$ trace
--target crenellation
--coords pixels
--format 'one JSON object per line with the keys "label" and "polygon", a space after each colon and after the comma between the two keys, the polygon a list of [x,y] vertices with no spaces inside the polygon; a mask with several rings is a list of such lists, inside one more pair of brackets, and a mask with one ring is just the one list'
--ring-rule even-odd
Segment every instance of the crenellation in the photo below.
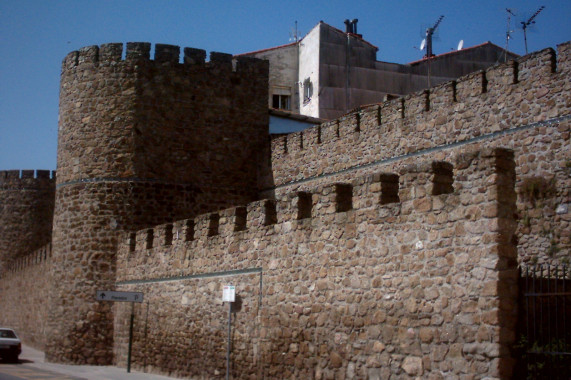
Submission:
{"label": "crenellation", "polygon": [[185,64],[198,65],[203,65],[205,64],[206,56],[206,51],[202,49],[191,48],[189,47],[185,47],[184,50],[184,54],[183,61]]}
{"label": "crenellation", "polygon": [[90,46],[86,46],[79,49],[78,61],[78,65],[87,64],[98,64],[99,60],[99,46],[95,45]]}
{"label": "crenellation", "polygon": [[35,171],[33,170],[23,170],[22,169],[20,178],[23,179],[34,178]]}
{"label": "crenellation", "polygon": [[[320,129],[320,141],[323,143],[330,143],[335,140],[339,138],[339,120],[332,120],[321,124]],[[315,128],[314,126],[310,129]]]}
{"label": "crenellation", "polygon": [[401,97],[387,101],[383,102],[381,105],[381,114],[382,118],[381,131],[385,130],[390,125],[394,125],[399,122],[402,117],[404,109],[404,101]]}
{"label": "crenellation", "polygon": [[380,107],[379,105],[375,105],[361,109],[359,118],[360,126],[365,132],[370,133],[374,133],[377,129],[380,124],[381,120]]}
{"label": "crenellation", "polygon": [[277,221],[276,201],[269,199],[265,199],[263,200],[257,201],[247,204],[247,229],[259,229],[270,226],[276,223]]}
{"label": "crenellation", "polygon": [[113,63],[118,62],[122,60],[123,47],[123,43],[107,43],[101,45],[99,49],[99,56],[100,54],[99,61],[101,63]]}
{"label": "crenellation", "polygon": [[556,60],[555,51],[551,48],[547,48],[522,57],[517,60],[518,64],[518,71],[519,81],[524,82],[537,84],[538,82],[542,82],[544,78],[550,78],[556,71]]}
{"label": "crenellation", "polygon": [[[84,64],[96,66],[135,61],[140,62],[141,60],[161,64],[169,63],[173,65],[181,65],[203,67],[206,63],[206,50],[186,47],[183,49],[182,62],[180,64],[181,50],[179,46],[159,43],[154,45],[154,58],[151,59],[152,44],[147,42],[129,42],[126,44],[125,59],[122,58],[123,48],[123,43],[112,43],[83,47],[68,54],[62,62],[62,72]],[[245,74],[245,73],[264,75],[269,68],[268,62],[260,59],[249,57],[236,57],[235,70],[233,68],[234,62],[231,54],[211,52],[210,61],[207,65],[210,69],[221,70],[229,72],[235,71]]]}
{"label": "crenellation", "polygon": [[229,72],[234,71],[233,57],[231,54],[216,52],[210,52],[210,58],[209,65],[213,68],[225,72],[223,71]]}
{"label": "crenellation", "polygon": [[485,71],[486,85],[484,87],[496,96],[501,96],[510,86],[518,83],[520,79],[519,76],[519,61],[511,60],[506,63],[500,64],[490,68]]}
{"label": "crenellation", "polygon": [[456,81],[451,81],[443,83],[431,88],[429,94],[428,93],[429,99],[428,101],[429,105],[429,111],[440,116],[448,117],[449,111],[450,109],[457,100],[456,97]]}
{"label": "crenellation", "polygon": [[151,43],[145,42],[127,42],[126,47],[126,53],[125,60],[150,60]]}
{"label": "crenellation", "polygon": [[[27,184],[38,183],[36,184],[55,182],[56,176],[56,171],[42,170],[4,170],[0,172],[0,184],[6,184],[29,183]],[[30,181],[34,179],[38,181]]]}
{"label": "crenellation", "polygon": [[456,82],[456,96],[459,102],[465,103],[465,104],[470,102],[472,98],[479,96],[487,91],[486,78],[485,72],[481,71],[478,71],[459,78],[458,78]]}
{"label": "crenellation", "polygon": [[308,128],[303,131],[304,133],[304,139],[306,142],[305,146],[309,149],[318,147],[321,142],[321,125],[317,125],[317,126],[310,128]]}
{"label": "crenellation", "polygon": [[154,61],[162,63],[171,63],[178,64],[180,55],[180,47],[175,45],[161,44],[156,44],[155,47]]}
{"label": "crenellation", "polygon": [[430,94],[428,90],[422,90],[417,92],[410,94],[402,98],[403,102],[404,118],[416,118],[423,114],[424,112],[428,111],[427,106],[429,103]]}
{"label": "crenellation", "polygon": [[219,234],[222,236],[228,236],[234,233],[246,230],[247,216],[247,208],[244,206],[238,206],[232,208],[226,209],[219,212],[220,217],[219,220]]}
{"label": "crenellation", "polygon": [[557,68],[557,72],[561,75],[568,75],[571,70],[571,41],[570,41],[557,45],[557,62],[556,60]]}
{"label": "crenellation", "polygon": [[62,62],[62,72],[72,69],[78,65],[79,55],[79,51],[73,51],[69,53],[68,53]]}

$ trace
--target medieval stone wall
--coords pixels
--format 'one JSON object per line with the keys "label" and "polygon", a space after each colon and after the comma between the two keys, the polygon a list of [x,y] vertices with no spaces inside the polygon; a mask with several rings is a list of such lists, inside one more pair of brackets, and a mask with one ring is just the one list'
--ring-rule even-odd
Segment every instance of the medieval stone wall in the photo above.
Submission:
{"label": "medieval stone wall", "polygon": [[[280,196],[279,200],[266,200],[136,232],[127,236],[119,248],[117,289],[143,292],[145,301],[135,305],[133,368],[191,378],[224,378],[228,308],[221,301],[223,285],[235,285],[240,301],[232,323],[232,378],[303,378],[310,379],[357,378],[453,378],[469,375],[479,378],[509,377],[513,364],[509,347],[515,338],[517,279],[517,252],[512,239],[516,228],[513,154],[502,149],[460,154],[454,165],[443,162],[415,163],[394,174],[380,173],[345,183],[333,183],[303,192]],[[126,365],[130,305],[118,303],[115,307],[115,355],[118,365]]]}
{"label": "medieval stone wall", "polygon": [[55,197],[55,172],[43,170],[11,170],[9,171],[0,171],[0,277],[5,266],[9,266],[12,261],[22,257],[50,242],[52,229],[52,220]]}
{"label": "medieval stone wall", "polygon": [[28,345],[42,350],[45,346],[45,341],[47,321],[47,312],[49,300],[50,279],[48,274],[51,263],[51,245],[47,244],[37,250],[22,257],[17,258],[7,265],[1,277],[0,284],[0,325],[16,329],[20,338]]}
{"label": "medieval stone wall", "polygon": [[462,150],[494,146],[508,147],[514,150],[516,162],[519,224],[517,237],[520,261],[530,263],[568,263],[571,244],[571,213],[569,209],[571,181],[571,151],[569,147],[571,112],[570,81],[571,43],[559,44],[557,54],[550,48],[495,67],[460,78],[425,91],[359,110],[336,120],[299,132],[272,139],[272,174],[266,179],[276,187],[268,185],[263,195],[269,197],[334,181],[375,172],[380,165],[392,164],[395,170],[406,158],[452,160]]}
{"label": "medieval stone wall", "polygon": [[112,288],[115,280],[116,246],[119,233],[188,217],[258,199],[257,172],[258,155],[266,144],[268,131],[267,92],[268,64],[262,61],[242,57],[234,64],[230,55],[212,52],[209,63],[205,63],[206,52],[185,47],[181,64],[179,46],[156,44],[154,51],[154,61],[150,59],[151,44],[147,43],[127,43],[125,59],[122,58],[123,44],[91,46],[69,54],[63,61],[60,97],[60,119],[58,142],[58,174],[54,220],[52,277],[48,321],[46,356],[50,361],[97,364],[112,362],[112,319],[110,305],[95,302],[94,291]]}

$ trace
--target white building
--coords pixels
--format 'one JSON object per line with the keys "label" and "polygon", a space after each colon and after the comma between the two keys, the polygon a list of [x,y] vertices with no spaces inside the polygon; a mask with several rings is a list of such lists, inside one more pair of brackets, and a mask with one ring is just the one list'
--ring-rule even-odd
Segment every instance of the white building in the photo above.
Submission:
{"label": "white building", "polygon": [[318,23],[307,35],[297,42],[239,55],[270,60],[269,95],[268,103],[270,108],[327,120],[336,118],[361,105],[383,102],[387,96],[399,96],[424,89],[459,77],[518,56],[489,42],[468,48],[443,54],[407,64],[389,63],[376,60],[377,47],[366,41],[356,31],[356,21],[346,22],[347,28],[345,32],[323,22]]}

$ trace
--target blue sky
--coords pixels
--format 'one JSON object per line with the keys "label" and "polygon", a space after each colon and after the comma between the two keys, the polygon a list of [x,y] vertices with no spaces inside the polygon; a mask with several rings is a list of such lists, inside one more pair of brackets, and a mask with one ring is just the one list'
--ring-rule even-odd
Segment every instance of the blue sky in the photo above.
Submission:
{"label": "blue sky", "polygon": [[527,30],[529,52],[558,45],[571,39],[571,1],[493,0],[403,0],[391,1],[327,0],[283,1],[159,0],[0,0],[0,169],[56,169],[59,75],[62,60],[67,53],[85,46],[113,42],[145,41],[155,43],[164,43],[234,54],[257,50],[288,43],[296,20],[300,36],[304,35],[321,20],[343,30],[345,19],[359,19],[358,31],[366,40],[379,47],[377,60],[404,63],[420,59],[423,53],[413,47],[420,45],[423,29],[433,24],[441,14],[445,16],[439,27],[433,50],[437,54],[455,49],[462,38],[465,48],[488,41],[504,47],[507,17],[506,7],[513,9],[517,16],[512,19],[510,50],[524,55],[523,33],[519,25],[520,21],[526,20],[542,5],[547,6],[536,19],[537,23]]}

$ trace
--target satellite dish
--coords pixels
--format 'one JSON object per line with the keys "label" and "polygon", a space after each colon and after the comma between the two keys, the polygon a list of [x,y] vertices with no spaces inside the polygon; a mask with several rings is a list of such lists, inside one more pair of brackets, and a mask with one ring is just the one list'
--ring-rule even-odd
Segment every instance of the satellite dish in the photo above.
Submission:
{"label": "satellite dish", "polygon": [[463,49],[464,41],[465,40],[460,40],[457,47],[457,50],[461,50]]}
{"label": "satellite dish", "polygon": [[426,43],[426,39],[423,39],[420,46],[420,50],[424,50]]}

